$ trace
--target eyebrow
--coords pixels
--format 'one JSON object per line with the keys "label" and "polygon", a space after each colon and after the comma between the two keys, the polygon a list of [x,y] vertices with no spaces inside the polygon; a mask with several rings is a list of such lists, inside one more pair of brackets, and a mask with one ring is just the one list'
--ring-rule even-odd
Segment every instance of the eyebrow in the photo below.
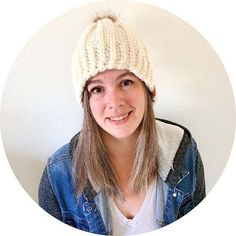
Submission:
{"label": "eyebrow", "polygon": [[102,83],[102,80],[88,80],[86,83],[87,86],[94,83]]}
{"label": "eyebrow", "polygon": [[129,71],[123,73],[117,77],[118,79],[128,75],[131,75],[136,77],[135,74]]}
{"label": "eyebrow", "polygon": [[[126,75],[131,75],[136,77],[137,76],[133,73],[129,71],[125,72],[121,74],[117,77],[117,80],[121,79],[123,77],[128,76]],[[87,86],[94,83],[102,83],[104,82],[100,79],[95,79],[97,80],[88,80],[87,82]]]}

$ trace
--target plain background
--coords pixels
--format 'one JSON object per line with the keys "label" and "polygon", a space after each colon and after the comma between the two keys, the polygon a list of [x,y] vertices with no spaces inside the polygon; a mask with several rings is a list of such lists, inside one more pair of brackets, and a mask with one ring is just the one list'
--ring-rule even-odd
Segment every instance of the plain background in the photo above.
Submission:
{"label": "plain background", "polygon": [[189,129],[196,140],[204,162],[206,178],[207,192],[211,190],[219,177],[229,156],[233,141],[235,121],[235,115],[232,90],[224,68],[214,51],[201,35],[185,22],[173,15],[156,7],[125,1],[108,2],[102,4],[98,3],[75,9],[52,21],[44,27],[27,43],[16,60],[10,72],[3,95],[1,114],[2,132],[3,142],[7,156],[14,172],[22,185],[37,202],[37,191],[40,178],[48,156],[70,140],[80,129],[83,115],[82,110],[75,97],[71,81],[71,56],[78,38],[85,26],[90,22],[96,11],[110,9],[120,16],[120,20],[129,25],[144,42],[150,52],[154,66],[157,94],[155,109],[156,116],[182,124]]}
{"label": "plain background", "polygon": [[[215,156],[207,158],[204,157],[204,163],[209,167],[208,178],[210,179],[211,175],[209,173],[213,173],[212,176],[215,176],[211,186],[208,180],[208,190],[213,186],[218,177],[222,170],[225,161],[229,155],[231,144],[229,142],[227,147],[225,144],[219,141],[226,141],[234,132],[230,126],[233,123],[229,123],[230,118],[234,117],[234,110],[230,110],[231,106],[233,106],[232,101],[232,96],[229,84],[227,84],[226,76],[220,62],[216,57],[214,53],[207,43],[193,30],[184,24],[191,32],[195,36],[192,38],[199,40],[200,44],[200,49],[205,48],[208,53],[204,53],[205,57],[201,57],[202,61],[196,61],[201,64],[195,64],[194,66],[196,74],[188,73],[184,70],[180,72],[178,68],[185,69],[184,65],[188,63],[191,65],[193,61],[190,61],[185,58],[180,60],[181,61],[176,60],[175,56],[181,54],[182,56],[182,51],[178,52],[174,52],[171,58],[173,63],[172,66],[177,67],[172,71],[168,69],[172,68],[168,64],[170,61],[168,56],[164,57],[166,51],[162,52],[164,54],[159,54],[157,60],[159,67],[159,74],[158,85],[160,98],[157,102],[158,115],[163,118],[168,118],[181,123],[191,129],[192,132],[199,145],[199,148],[202,154],[206,153],[210,149]],[[31,68],[27,66],[22,69],[23,72],[21,77],[20,77],[23,82],[27,81],[27,86],[23,85],[20,87],[21,83],[18,81],[14,83],[14,74],[12,71],[6,84],[9,86],[8,94],[8,104],[11,105],[5,111],[5,115],[4,114],[4,104],[2,107],[2,128],[3,142],[5,146],[5,150],[14,171],[17,177],[28,192],[33,194],[28,187],[37,180],[37,176],[39,173],[38,169],[42,160],[42,164],[46,158],[50,148],[54,149],[53,144],[56,147],[65,141],[66,135],[69,137],[71,130],[68,131],[68,126],[66,129],[64,121],[73,114],[79,114],[79,107],[78,109],[76,102],[68,108],[68,107],[64,108],[61,102],[66,98],[66,103],[64,100],[64,104],[68,104],[71,102],[69,98],[71,95],[71,100],[74,100],[73,95],[72,88],[67,88],[68,86],[62,89],[68,89],[68,93],[64,97],[65,92],[61,94],[61,90],[55,85],[55,81],[53,81],[50,87],[46,87],[50,92],[52,87],[54,92],[60,95],[55,98],[53,94],[50,93],[51,97],[51,103],[48,104],[48,96],[44,101],[45,89],[44,85],[49,82],[41,84],[34,81],[30,84],[28,80],[33,77],[35,80],[34,74],[31,70],[27,71]],[[41,71],[46,70],[45,65],[49,63],[48,67],[51,68],[52,64],[56,64],[59,71],[56,75],[60,75],[58,81],[62,82],[64,77],[63,72],[67,66],[61,68],[57,65],[58,61],[54,62],[50,60],[46,61],[37,61],[36,66],[41,65]],[[177,84],[173,84],[172,82],[175,76],[180,76],[179,81],[184,81],[187,88],[190,89],[189,94],[194,95],[194,91],[198,96],[193,96],[191,97],[197,100],[192,101],[190,96],[187,101],[182,98],[186,95],[186,88],[184,88],[184,92],[180,91],[184,87]],[[194,49],[198,48],[192,44],[189,48],[190,57],[188,59],[196,60],[197,58],[196,53],[200,57],[202,52]],[[51,53],[47,54],[50,50],[53,51],[57,46],[58,41],[56,39],[51,45],[52,49],[46,47],[45,58]],[[47,119],[40,119],[40,115],[48,116],[52,110],[53,115],[49,117],[55,117],[50,121]],[[36,150],[38,154],[43,154],[38,151],[42,149],[48,148],[44,155],[36,156],[32,156]],[[8,132],[11,133],[4,141],[4,129],[8,123]],[[209,82],[208,86],[204,87],[207,81],[201,82],[201,77],[208,75],[205,79],[209,79],[212,83]],[[220,76],[218,76],[211,71],[208,67],[212,67],[210,66],[216,67],[217,73],[221,72]],[[76,130],[79,126],[76,119],[76,122],[69,122],[69,127],[73,126]],[[195,82],[194,86],[190,87],[193,83],[192,79],[197,75],[201,83]],[[210,134],[208,130],[213,131],[214,124],[218,124],[220,129]],[[41,101],[39,101],[40,106],[32,107],[32,103],[38,100],[38,95]],[[6,151],[9,146],[15,154],[15,157]],[[173,106],[169,106],[172,99],[176,106],[176,110],[173,110]],[[224,161],[220,158],[216,158],[223,154],[227,154]],[[55,80],[55,70],[52,75],[47,77],[53,80]],[[204,133],[201,134],[200,127],[194,126],[197,124],[204,128]],[[199,88],[206,88],[200,96],[199,95]],[[166,72],[163,66],[167,65],[168,71],[169,74],[165,74]],[[20,167],[15,166],[12,163],[16,162],[17,160]],[[33,90],[34,92],[39,91],[38,93],[31,93],[33,88],[38,87],[40,88]],[[213,138],[215,145],[211,148],[211,141]],[[31,60],[35,55],[31,55],[30,48],[28,52],[30,55]],[[197,69],[200,67],[206,69],[201,72]],[[62,111],[55,114],[59,106]],[[191,113],[194,109],[195,115],[195,120]],[[46,131],[41,128],[46,124],[47,129]],[[167,92],[167,88],[172,88],[171,93]],[[50,135],[57,136],[56,141],[54,137],[52,140]],[[172,46],[169,51],[173,51],[174,47],[170,44],[168,45]],[[56,107],[50,107],[51,104],[55,104],[56,100]],[[45,45],[41,45],[40,49],[45,49]],[[14,119],[11,121],[11,114],[14,114]],[[39,164],[34,160],[35,158],[40,160]],[[178,20],[178,27],[183,21]],[[204,95],[209,98],[209,100],[203,99]],[[50,41],[52,36],[46,34]],[[25,49],[27,55],[27,47],[21,52],[21,56]],[[60,114],[64,114],[60,122]],[[204,123],[206,122],[205,118],[209,118],[208,123]],[[150,39],[145,39],[149,45]],[[14,92],[19,96],[14,98]],[[74,106],[78,111],[74,113]],[[17,69],[17,60],[14,66]],[[41,34],[46,29],[45,27],[40,33]],[[206,133],[208,139],[204,140]],[[30,41],[33,42],[37,35]],[[61,54],[57,50],[56,55]],[[213,62],[209,60],[213,56]],[[191,78],[187,78],[187,75],[191,75]],[[63,111],[63,109],[67,111],[66,115]],[[29,128],[35,128],[31,132]],[[174,39],[171,40],[168,38],[172,44]],[[28,99],[26,99],[26,90],[27,92]],[[27,130],[25,129],[28,128],[27,132],[19,132]],[[24,64],[25,57],[21,63]],[[28,73],[33,73],[28,75],[28,79],[26,78]],[[52,26],[51,22],[47,27]],[[4,100],[6,96],[3,97],[3,102],[7,100]],[[71,107],[71,114],[68,113]],[[200,114],[199,111],[206,111]],[[194,55],[192,55],[192,51],[195,51]],[[217,115],[221,115],[219,120]],[[38,53],[43,53],[42,51],[38,51]],[[14,88],[15,92],[10,90]],[[29,143],[32,149],[29,149]],[[34,73],[37,75],[38,70]],[[221,78],[224,79],[222,84]],[[46,38],[42,38],[43,42]],[[185,49],[185,45],[181,49]],[[20,68],[20,64],[18,64],[18,68]],[[43,75],[50,73],[49,71]],[[58,101],[55,99],[63,99]],[[181,100],[176,100],[177,97]],[[62,137],[59,133],[62,132]],[[206,70],[209,72],[205,74]],[[44,82],[46,80],[41,78]],[[13,86],[11,89],[9,85]],[[7,85],[5,90],[7,92]],[[21,110],[25,108],[24,112]],[[229,111],[233,112],[231,115]],[[8,111],[8,116],[5,116],[7,113]],[[21,127],[17,129],[20,124]],[[63,129],[66,130],[64,134]],[[139,35],[142,35],[141,31]],[[182,43],[181,39],[179,43]],[[60,41],[58,45],[61,45]],[[181,59],[179,55],[178,59]],[[215,100],[216,97],[219,100]],[[62,124],[59,127],[58,124]],[[33,160],[31,164],[30,160]],[[213,79],[213,74],[214,76],[214,82]],[[74,40],[70,38],[69,40]],[[18,171],[23,170],[25,171]]]}

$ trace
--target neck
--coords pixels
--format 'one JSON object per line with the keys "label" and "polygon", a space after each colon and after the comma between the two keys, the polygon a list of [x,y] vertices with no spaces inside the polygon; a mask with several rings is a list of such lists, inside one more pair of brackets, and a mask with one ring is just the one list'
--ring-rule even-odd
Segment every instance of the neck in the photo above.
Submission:
{"label": "neck", "polygon": [[128,184],[128,182],[130,175],[131,174],[135,156],[135,147],[137,140],[139,132],[138,130],[131,135],[130,136],[123,139],[117,139],[109,134],[105,132],[102,136],[104,142],[107,148],[109,156],[110,159],[112,164],[118,175],[118,180],[120,187]]}
{"label": "neck", "polygon": [[134,151],[138,136],[139,133],[138,130],[131,135],[122,139],[118,139],[114,137],[107,133],[103,133],[102,136],[104,143],[106,146],[108,150],[110,158],[113,159],[117,159],[124,162],[134,156]]}

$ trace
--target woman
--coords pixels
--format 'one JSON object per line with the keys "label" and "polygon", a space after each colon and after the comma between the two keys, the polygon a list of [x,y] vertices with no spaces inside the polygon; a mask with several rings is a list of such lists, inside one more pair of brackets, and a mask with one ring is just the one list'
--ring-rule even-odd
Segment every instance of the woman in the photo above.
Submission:
{"label": "woman", "polygon": [[157,229],[171,223],[186,214],[198,204],[205,196],[205,186],[203,166],[196,144],[190,133],[186,128],[165,120],[155,119],[153,108],[155,90],[152,75],[152,66],[145,46],[127,26],[117,20],[114,15],[97,16],[93,22],[84,30],[78,42],[73,58],[73,83],[78,100],[82,103],[84,114],[82,130],[72,138],[70,142],[62,147],[50,157],[40,182],[39,191],[39,205],[49,213],[65,223],[85,231],[98,234],[128,235],[142,233]]}

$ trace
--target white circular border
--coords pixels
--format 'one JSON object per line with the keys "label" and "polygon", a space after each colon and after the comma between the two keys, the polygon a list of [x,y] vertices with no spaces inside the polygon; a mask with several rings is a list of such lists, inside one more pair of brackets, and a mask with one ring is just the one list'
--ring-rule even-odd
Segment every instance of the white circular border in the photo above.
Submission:
{"label": "white circular border", "polygon": [[[80,5],[98,1],[79,0],[62,1],[54,0],[47,1],[45,0],[38,1],[26,0],[8,0],[0,3],[0,14],[1,18],[0,23],[1,34],[0,55],[0,90],[1,94],[7,77],[13,62],[24,46],[36,32],[54,18],[63,14],[69,10]],[[231,0],[221,0],[217,1],[205,0],[192,1],[186,0],[165,0],[147,1],[139,1],[157,6],[172,13],[186,21],[202,34],[214,49],[223,63],[227,72],[235,93],[236,84],[235,79],[235,62],[233,58],[236,54],[236,37],[233,33],[235,26],[236,18],[234,10],[235,1]],[[39,208],[27,193],[23,189],[14,175],[6,158],[3,146],[1,141],[0,148],[0,184],[1,188],[0,201],[0,220],[1,224],[0,231],[0,236],[7,232],[7,235],[48,235],[53,234],[58,236],[67,234],[72,235],[78,235],[85,234],[54,219]],[[234,225],[234,217],[233,215],[236,210],[236,204],[233,198],[235,195],[234,181],[236,178],[235,170],[236,162],[235,156],[236,152],[236,143],[234,139],[234,144],[230,158],[222,175],[213,189],[199,207],[175,223],[158,231],[158,235],[186,235],[197,236],[202,234],[207,235],[207,233],[217,235],[232,235],[232,232],[236,232]],[[153,236],[156,232],[147,234]]]}

